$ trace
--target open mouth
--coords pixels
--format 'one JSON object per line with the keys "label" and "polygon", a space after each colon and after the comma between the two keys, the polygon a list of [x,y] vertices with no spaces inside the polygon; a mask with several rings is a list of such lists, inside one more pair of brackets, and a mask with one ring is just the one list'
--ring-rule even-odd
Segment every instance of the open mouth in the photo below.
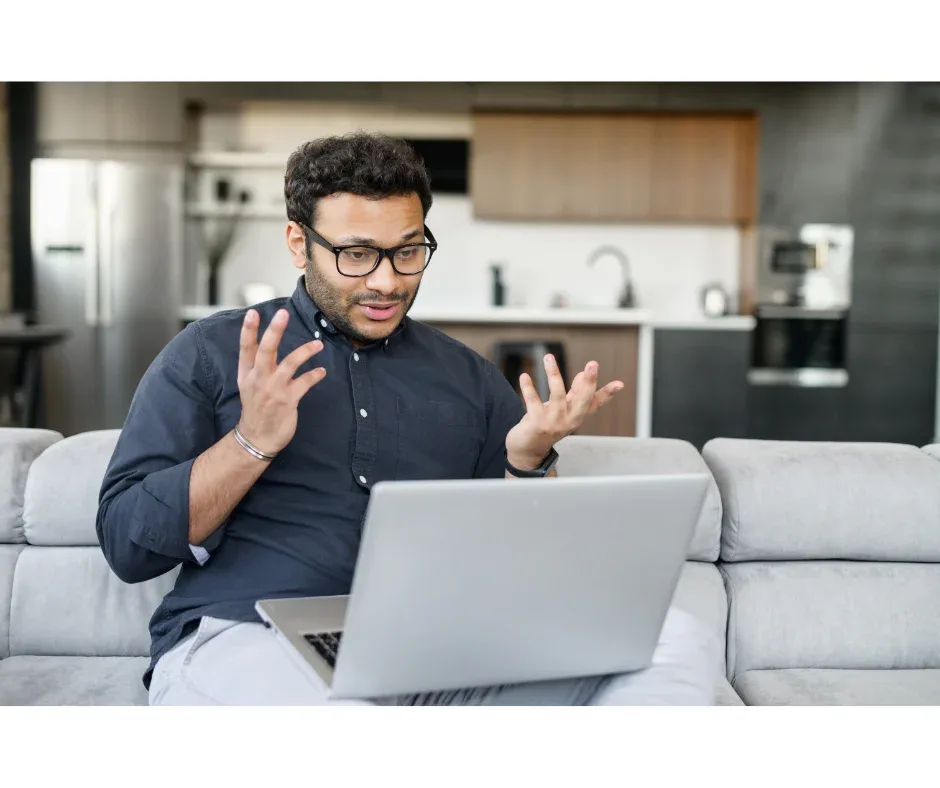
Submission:
{"label": "open mouth", "polygon": [[400,302],[396,302],[391,304],[360,304],[360,306],[367,317],[372,320],[379,321],[388,320],[396,314],[400,306]]}

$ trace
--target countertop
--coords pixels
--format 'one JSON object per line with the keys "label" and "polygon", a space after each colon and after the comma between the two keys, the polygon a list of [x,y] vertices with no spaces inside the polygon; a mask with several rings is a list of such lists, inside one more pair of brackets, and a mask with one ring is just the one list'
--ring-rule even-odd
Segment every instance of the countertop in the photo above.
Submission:
{"label": "countertop", "polygon": [[0,347],[40,347],[57,343],[71,337],[72,331],[65,327],[45,325],[14,326],[0,326]]}
{"label": "countertop", "polygon": [[544,308],[512,307],[488,307],[452,310],[424,310],[417,306],[408,313],[413,319],[429,323],[486,323],[596,325],[643,325],[650,321],[651,314],[645,310],[605,308]]}
{"label": "countertop", "polygon": [[753,329],[756,323],[755,317],[748,315],[725,315],[717,317],[698,316],[687,318],[658,318],[651,321],[654,328],[661,330],[673,329],[678,330],[730,330],[749,331]]}
{"label": "countertop", "polygon": [[[746,315],[734,315],[711,318],[703,316],[693,316],[677,318],[658,318],[650,310],[605,308],[566,308],[490,307],[450,310],[423,309],[416,305],[408,314],[413,319],[429,323],[471,323],[598,325],[648,326],[658,329],[670,329],[751,330],[754,325],[754,318]],[[242,308],[234,305],[209,306],[205,305],[188,305],[181,308],[180,318],[184,320],[198,320],[220,311]]]}

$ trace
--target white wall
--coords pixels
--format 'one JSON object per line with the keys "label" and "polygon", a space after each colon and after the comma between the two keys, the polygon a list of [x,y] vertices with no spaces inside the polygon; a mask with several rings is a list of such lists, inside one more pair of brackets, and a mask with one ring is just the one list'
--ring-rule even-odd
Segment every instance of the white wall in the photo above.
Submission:
{"label": "white wall", "polygon": [[[699,289],[708,282],[721,282],[736,299],[738,286],[739,232],[734,227],[497,222],[474,220],[469,197],[437,196],[427,221],[441,247],[425,276],[420,297],[421,306],[433,311],[489,305],[491,296],[491,264],[503,264],[509,305],[545,307],[556,293],[564,295],[571,306],[615,306],[623,278],[615,258],[601,258],[593,268],[586,267],[587,256],[600,245],[617,245],[630,260],[637,305],[667,319],[699,315]],[[287,154],[299,142],[346,127],[376,127],[411,135],[458,133],[466,121],[449,114],[422,113],[369,115],[369,110],[319,106],[260,106],[243,108],[239,116],[211,116],[203,126],[202,147],[216,150],[235,145],[245,148]],[[285,243],[285,218],[246,219],[221,273],[223,302],[240,303],[240,287],[249,282],[268,282],[284,295],[292,291],[299,273],[291,266]],[[252,190],[253,204],[270,212],[283,210],[283,170],[273,168],[225,173]],[[195,271],[199,259],[198,246],[190,247],[192,301],[205,299],[204,275]]]}
{"label": "white wall", "polygon": [[[439,195],[426,221],[441,246],[425,276],[420,298],[423,307],[435,310],[489,305],[492,291],[490,265],[501,263],[510,306],[547,307],[556,293],[563,294],[571,306],[615,306],[622,281],[620,265],[613,257],[601,257],[593,267],[586,266],[587,256],[600,245],[613,244],[622,249],[629,259],[637,305],[654,311],[659,317],[680,318],[698,314],[699,289],[708,282],[719,281],[734,295],[738,286],[739,238],[736,228],[564,224],[506,223],[474,220],[469,198]],[[227,304],[240,302],[240,287],[249,282],[268,282],[284,295],[292,291],[299,272],[291,266],[285,243],[285,220],[264,219],[244,221],[222,273],[223,298]]]}
{"label": "white wall", "polygon": [[452,305],[465,307],[489,304],[491,289],[490,264],[499,263],[504,267],[508,303],[515,306],[548,307],[556,293],[563,295],[571,306],[615,306],[622,286],[621,266],[615,257],[601,257],[592,268],[587,266],[588,255],[602,245],[615,245],[628,256],[638,306],[654,310],[658,316],[676,317],[697,314],[699,288],[709,281],[720,281],[733,292],[738,286],[739,232],[734,228],[573,223],[525,223],[474,220],[469,198],[437,197],[427,220],[441,247],[425,278],[421,295],[424,305],[437,309]]}

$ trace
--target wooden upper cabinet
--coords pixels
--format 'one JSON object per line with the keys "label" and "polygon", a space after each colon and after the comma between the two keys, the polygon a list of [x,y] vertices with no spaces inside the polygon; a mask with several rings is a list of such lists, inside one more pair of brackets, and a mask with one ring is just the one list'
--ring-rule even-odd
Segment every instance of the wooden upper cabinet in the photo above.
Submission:
{"label": "wooden upper cabinet", "polygon": [[478,113],[475,118],[470,185],[476,217],[488,219],[522,220],[750,223],[754,220],[756,120],[745,116],[726,116],[613,114]]}
{"label": "wooden upper cabinet", "polygon": [[750,223],[753,217],[752,197],[754,193],[753,174],[756,170],[751,164],[754,153],[748,120],[736,117],[707,117],[689,116],[661,119],[657,122],[653,150],[652,217],[676,221],[731,222]]}
{"label": "wooden upper cabinet", "polygon": [[497,115],[476,117],[472,146],[470,180],[475,214],[480,217],[502,219],[565,219],[566,189],[560,188],[566,177],[564,163],[559,154],[569,148],[569,125],[563,117],[531,115]]}
{"label": "wooden upper cabinet", "polygon": [[619,118],[615,116],[575,117],[567,121],[568,130],[567,145],[562,158],[565,170],[566,217],[593,220],[616,220],[626,216],[647,216],[652,209],[652,186],[655,124],[648,118]]}

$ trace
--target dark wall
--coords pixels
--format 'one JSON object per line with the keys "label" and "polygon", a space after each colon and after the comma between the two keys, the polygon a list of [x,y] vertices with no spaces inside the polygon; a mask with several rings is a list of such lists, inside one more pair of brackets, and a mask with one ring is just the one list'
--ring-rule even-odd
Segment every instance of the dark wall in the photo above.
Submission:
{"label": "dark wall", "polygon": [[847,222],[855,228],[852,301],[848,335],[849,384],[845,389],[824,391],[750,390],[751,423],[760,423],[762,437],[832,440],[895,441],[918,444],[933,440],[937,368],[937,337],[940,306],[940,122],[937,84],[852,84],[844,85],[783,86],[765,91],[760,103],[761,131],[760,168],[760,222],[793,227],[806,222]]}
{"label": "dark wall", "polygon": [[[697,103],[687,98],[690,108],[755,108],[760,117],[759,220],[764,224],[795,227],[808,222],[849,223],[855,228],[852,304],[848,335],[849,386],[839,390],[750,389],[748,400],[752,425],[759,424],[763,436],[796,439],[893,441],[917,444],[933,441],[937,379],[937,342],[940,305],[940,84],[867,84],[712,86]],[[669,86],[667,93],[691,90]]]}
{"label": "dark wall", "polygon": [[852,313],[849,336],[850,384],[846,393],[846,406],[855,439],[897,441],[919,444],[933,441],[937,371],[938,307],[940,303],[940,86],[928,84],[892,86],[891,97],[876,108],[869,104],[862,120],[878,124],[880,135],[872,139],[854,179],[850,205],[856,236]]}
{"label": "dark wall", "polygon": [[30,315],[34,307],[30,227],[30,164],[36,150],[37,92],[36,83],[13,82],[8,84],[8,111],[11,190],[11,302],[13,312],[22,312]]}

